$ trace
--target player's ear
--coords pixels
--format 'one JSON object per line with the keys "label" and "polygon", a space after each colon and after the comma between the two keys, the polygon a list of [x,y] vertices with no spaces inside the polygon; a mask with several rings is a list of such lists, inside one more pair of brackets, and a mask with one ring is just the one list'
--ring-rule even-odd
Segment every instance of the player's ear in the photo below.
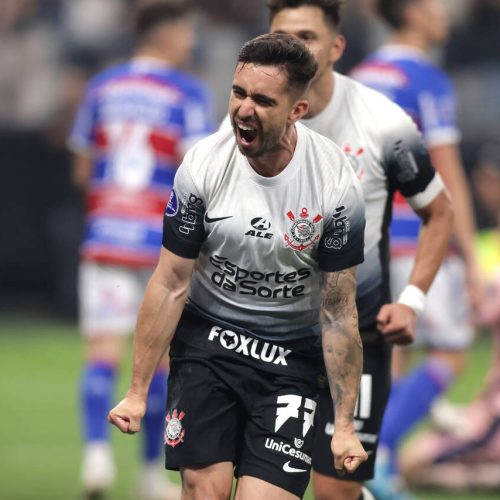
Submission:
{"label": "player's ear", "polygon": [[340,34],[335,34],[330,50],[330,63],[334,64],[341,58],[345,50],[346,46],[346,40],[344,36]]}
{"label": "player's ear", "polygon": [[309,100],[303,98],[296,101],[289,115],[288,120],[289,124],[293,124],[302,118],[306,115],[309,109]]}

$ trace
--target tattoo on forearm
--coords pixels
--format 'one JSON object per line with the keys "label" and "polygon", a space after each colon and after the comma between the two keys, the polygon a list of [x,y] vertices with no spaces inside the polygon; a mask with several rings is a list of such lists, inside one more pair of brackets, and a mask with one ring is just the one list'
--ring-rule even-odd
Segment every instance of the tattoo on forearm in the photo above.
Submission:
{"label": "tattoo on forearm", "polygon": [[353,268],[336,273],[327,273],[323,276],[321,296],[321,320],[323,349],[327,373],[333,400],[341,418],[351,419],[359,389],[359,379],[362,367],[362,345],[358,329],[358,316],[355,301],[356,284],[355,269]]}

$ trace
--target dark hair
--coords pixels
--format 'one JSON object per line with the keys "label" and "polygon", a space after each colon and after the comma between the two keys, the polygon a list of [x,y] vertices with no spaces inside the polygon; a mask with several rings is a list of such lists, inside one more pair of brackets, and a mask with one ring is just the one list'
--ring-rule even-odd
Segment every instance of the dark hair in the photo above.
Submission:
{"label": "dark hair", "polygon": [[266,0],[267,6],[270,12],[270,19],[272,20],[276,14],[285,9],[290,8],[297,8],[303,6],[314,6],[320,8],[323,12],[326,18],[330,23],[334,29],[338,28],[341,20],[340,11],[343,4],[343,0]]}
{"label": "dark hair", "polygon": [[286,72],[288,85],[302,95],[306,90],[309,83],[315,74],[317,69],[317,64],[312,54],[303,42],[297,38],[291,35],[279,33],[272,33],[259,36],[245,43],[241,49],[238,56],[238,63],[252,63],[262,65],[278,66]]}
{"label": "dark hair", "polygon": [[159,25],[163,23],[176,20],[185,16],[192,10],[192,6],[189,2],[181,1],[170,2],[157,0],[146,4],[138,9],[135,21],[135,31],[136,35],[140,40],[149,34]]}
{"label": "dark hair", "polygon": [[405,18],[404,13],[407,6],[419,0],[377,0],[376,5],[376,9],[381,18],[392,28],[398,30],[405,26]]}

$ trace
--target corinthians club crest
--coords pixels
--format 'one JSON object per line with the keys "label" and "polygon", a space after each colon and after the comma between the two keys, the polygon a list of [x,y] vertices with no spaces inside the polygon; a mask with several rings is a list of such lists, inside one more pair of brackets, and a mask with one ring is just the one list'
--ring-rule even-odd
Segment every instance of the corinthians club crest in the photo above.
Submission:
{"label": "corinthians club crest", "polygon": [[310,215],[307,208],[303,208],[297,218],[292,211],[287,212],[287,216],[292,222],[292,224],[284,236],[285,242],[285,246],[289,246],[295,250],[302,251],[311,246],[319,239],[320,235],[317,225],[324,217],[318,213],[313,219]]}
{"label": "corinthians club crest", "polygon": [[343,150],[348,158],[357,176],[360,181],[364,179],[365,173],[365,169],[360,166],[360,157],[364,154],[364,149],[360,146],[355,152],[353,149],[348,143],[343,146]]}
{"label": "corinthians club crest", "polygon": [[174,409],[171,414],[167,413],[165,421],[166,421],[166,426],[164,434],[164,441],[165,445],[173,446],[173,448],[184,440],[185,430],[181,421],[184,418],[185,414],[183,411],[178,412],[178,410]]}

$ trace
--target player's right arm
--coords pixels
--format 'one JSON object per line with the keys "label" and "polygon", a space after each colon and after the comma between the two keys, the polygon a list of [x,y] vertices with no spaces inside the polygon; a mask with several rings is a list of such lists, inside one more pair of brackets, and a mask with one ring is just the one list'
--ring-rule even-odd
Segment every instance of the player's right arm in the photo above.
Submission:
{"label": "player's right arm", "polygon": [[147,286],[143,302],[140,309],[134,338],[133,365],[131,384],[123,400],[109,412],[108,420],[119,428],[122,432],[132,434],[140,431],[140,422],[146,410],[146,402],[150,383],[162,356],[170,344],[185,304],[195,260],[178,256],[163,247],[158,264]]}
{"label": "player's right arm", "polygon": [[171,342],[187,298],[190,280],[196,260],[206,236],[203,221],[205,210],[205,200],[195,184],[191,175],[190,170],[193,154],[188,151],[176,174],[172,191],[165,211],[163,231],[163,244],[158,264],[147,286],[143,302],[139,312],[134,341],[132,381],[125,397],[108,415],[108,420],[126,433],[134,433],[140,431],[140,421],[146,411],[146,401],[150,382],[160,360]]}

